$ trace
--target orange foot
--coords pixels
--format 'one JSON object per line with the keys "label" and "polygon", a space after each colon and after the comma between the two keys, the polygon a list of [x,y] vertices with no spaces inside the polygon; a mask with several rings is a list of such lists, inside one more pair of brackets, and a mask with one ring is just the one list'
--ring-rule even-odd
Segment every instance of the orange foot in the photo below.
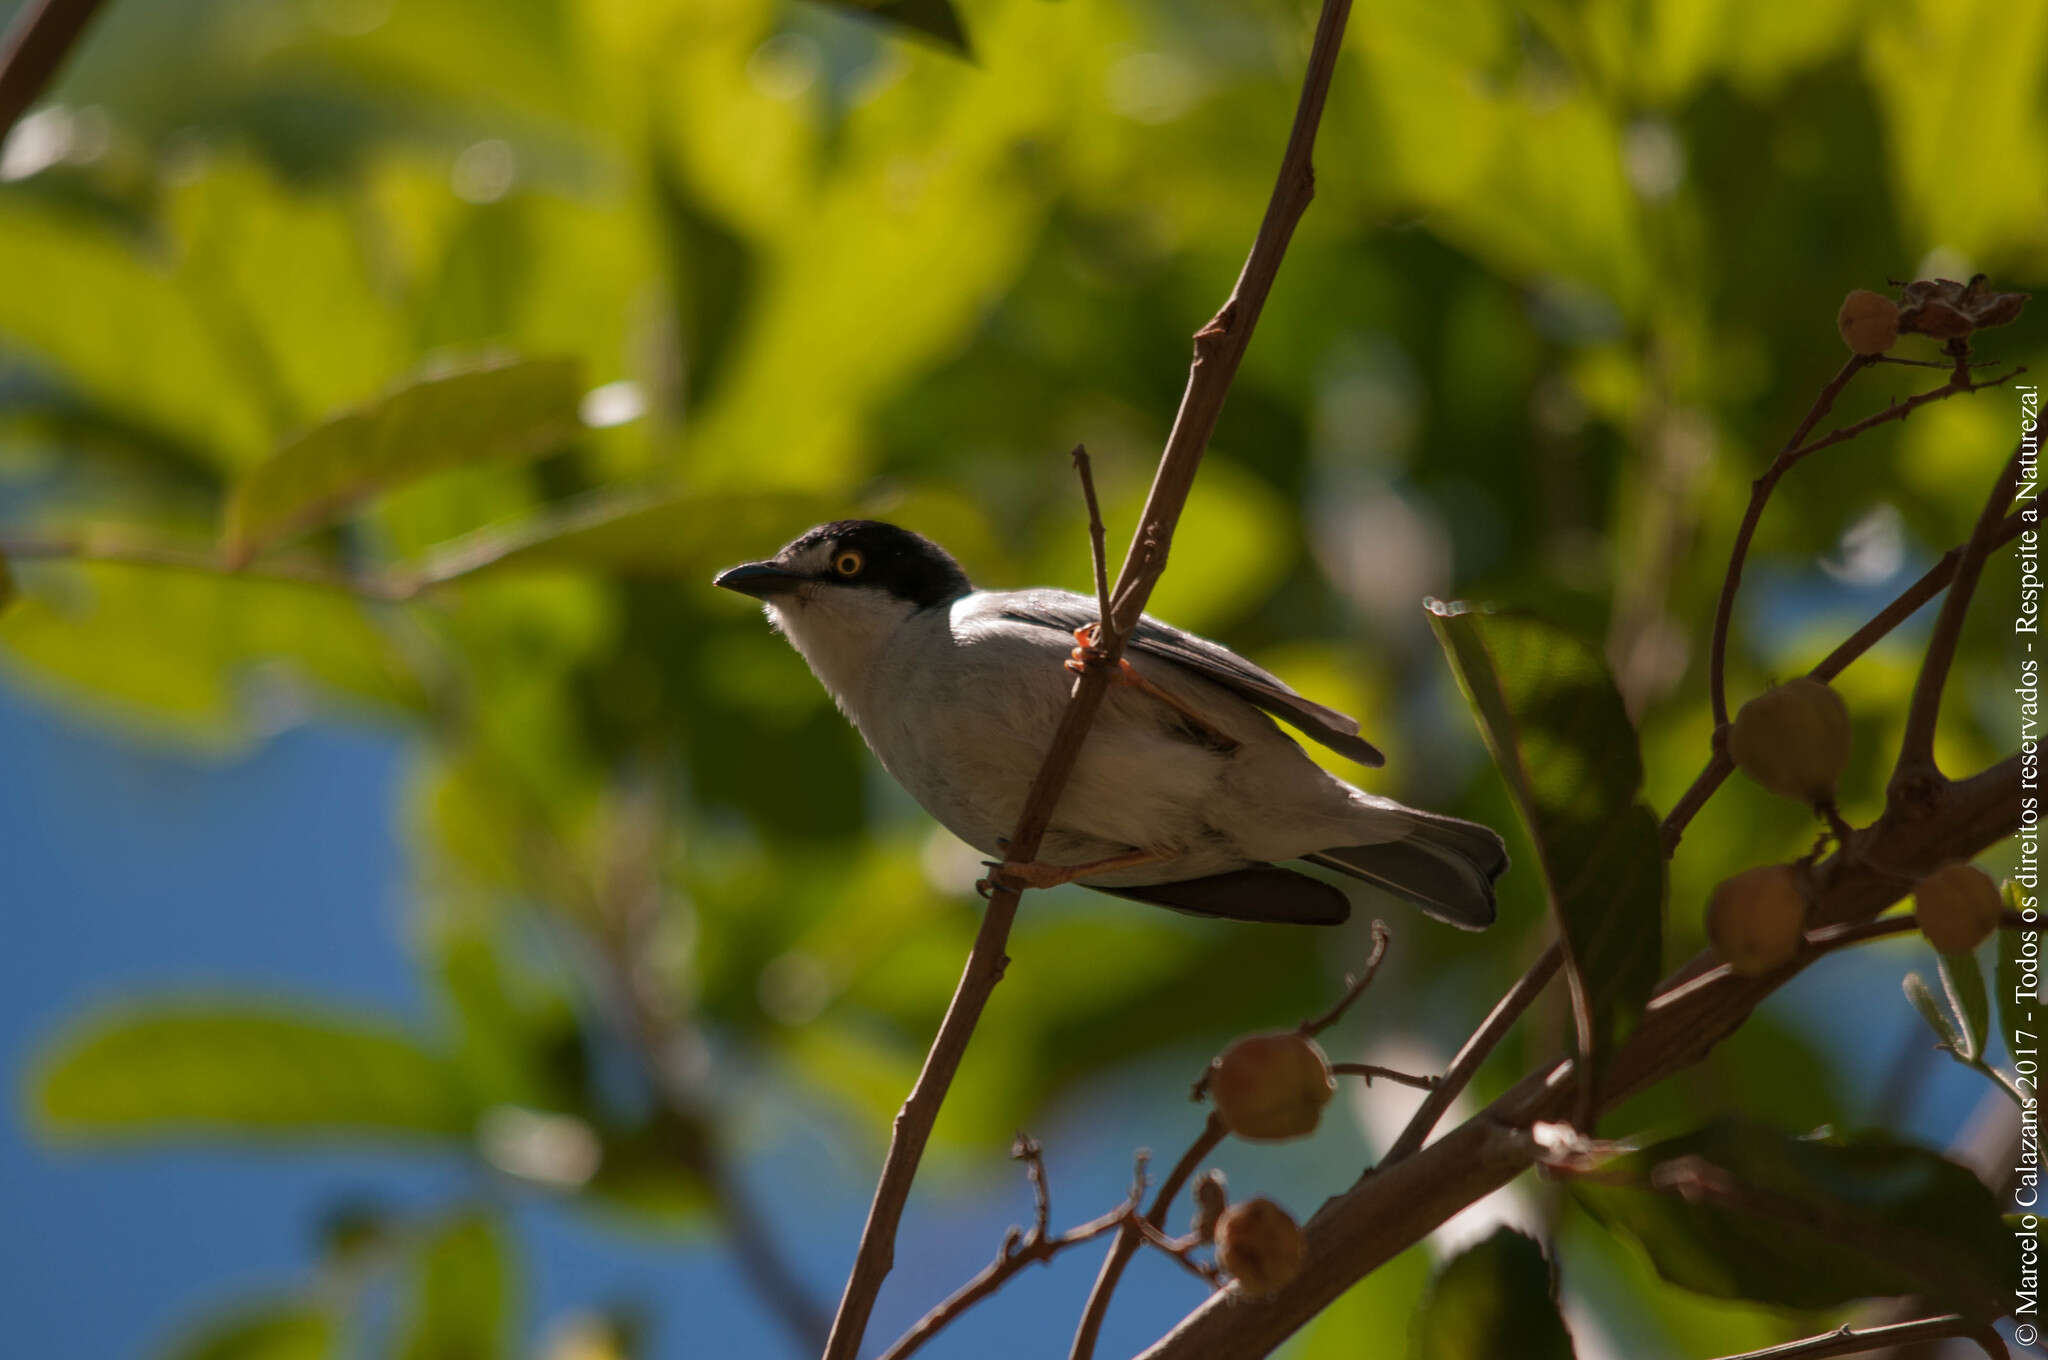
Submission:
{"label": "orange foot", "polygon": [[[1207,738],[1207,743],[1224,751],[1235,750],[1241,743],[1216,727],[1207,717],[1179,698],[1141,675],[1128,660],[1120,658],[1111,683],[1134,688],[1174,709]],[[1091,624],[1073,631],[1077,644],[1064,664],[1069,670],[1082,674],[1100,664],[1105,658],[1095,643],[1097,625]]]}
{"label": "orange foot", "polygon": [[977,884],[977,890],[985,897],[998,888],[1011,888],[1021,891],[1028,888],[1045,889],[1104,873],[1162,862],[1174,857],[1174,852],[1161,849],[1137,850],[1079,865],[1065,866],[1037,862],[987,861],[991,873]]}

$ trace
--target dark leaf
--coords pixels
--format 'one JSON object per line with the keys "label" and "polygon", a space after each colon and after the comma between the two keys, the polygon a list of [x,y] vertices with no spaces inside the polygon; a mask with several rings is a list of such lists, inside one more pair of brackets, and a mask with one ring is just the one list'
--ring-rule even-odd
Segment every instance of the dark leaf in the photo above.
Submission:
{"label": "dark leaf", "polygon": [[1967,1062],[1978,1062],[1983,1058],[1989,1025],[1989,1006],[1984,978],[1974,954],[1941,954],[1938,967],[1951,1007],[1961,1023],[1956,1055]]}
{"label": "dark leaf", "polygon": [[1960,1054],[1962,1039],[1953,1019],[1918,972],[1909,972],[1902,981],[1904,994],[1942,1043]]}
{"label": "dark leaf", "polygon": [[2008,1308],[2016,1258],[1992,1192],[1971,1172],[1934,1152],[1878,1133],[1826,1139],[1804,1139],[1732,1119],[1659,1144],[1612,1164],[1600,1181],[1580,1180],[1573,1186],[1580,1199],[1604,1224],[1638,1241],[1666,1280],[1705,1294],[1797,1308],[1831,1308],[1864,1297],[1918,1294],[1972,1315],[1995,1317]]}
{"label": "dark leaf", "polygon": [[1429,616],[1535,845],[1548,899],[1564,940],[1591,1069],[1597,1075],[1611,1040],[1640,1016],[1660,966],[1665,867],[1657,820],[1636,798],[1643,777],[1637,739],[1613,680],[1596,650],[1552,625],[1529,617],[1479,611],[1460,604],[1429,603]]}
{"label": "dark leaf", "polygon": [[973,57],[968,39],[950,0],[822,0],[836,8],[866,16],[900,27],[927,38],[963,57]]}
{"label": "dark leaf", "polygon": [[1572,1340],[1559,1312],[1552,1267],[1536,1240],[1504,1226],[1482,1242],[1452,1259],[1437,1275],[1413,1320],[1410,1351],[1412,1360],[1491,1360],[1512,1355],[1519,1360],[1571,1360],[1575,1353]]}

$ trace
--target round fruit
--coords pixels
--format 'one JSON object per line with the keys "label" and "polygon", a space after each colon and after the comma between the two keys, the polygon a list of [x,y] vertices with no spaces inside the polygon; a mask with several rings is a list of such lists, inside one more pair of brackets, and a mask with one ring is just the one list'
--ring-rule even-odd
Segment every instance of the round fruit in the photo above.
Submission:
{"label": "round fruit", "polygon": [[1218,1263],[1248,1294],[1267,1295],[1276,1292],[1299,1274],[1308,1252],[1305,1237],[1290,1215],[1274,1202],[1261,1196],[1232,1206],[1224,1212],[1216,1227],[1216,1251]]}
{"label": "round fruit", "polygon": [[1806,902],[1796,873],[1787,865],[1771,865],[1743,871],[1722,882],[1713,890],[1706,912],[1706,931],[1714,952],[1738,974],[1751,977],[1769,973],[1791,961],[1797,953],[1803,936]]}
{"label": "round fruit", "polygon": [[1849,760],[1851,729],[1847,708],[1840,696],[1823,681],[1804,676],[1779,685],[1741,706],[1727,740],[1731,757],[1748,776],[1771,791],[1812,804],[1832,800],[1836,783]]}
{"label": "round fruit", "polygon": [[1991,877],[1969,863],[1955,863],[1937,870],[1922,879],[1914,890],[1915,906],[1920,929],[1934,948],[1945,954],[1969,953],[1989,937],[1999,924],[2003,906],[1999,891]]}
{"label": "round fruit", "polygon": [[1858,289],[1847,294],[1838,314],[1838,329],[1846,345],[1858,355],[1869,356],[1885,353],[1896,342],[1899,332],[1899,307],[1892,299],[1876,292]]}
{"label": "round fruit", "polygon": [[1253,1035],[1234,1042],[1212,1063],[1208,1080],[1209,1095],[1225,1127],[1238,1136],[1252,1141],[1280,1141],[1307,1135],[1317,1127],[1321,1111],[1334,1094],[1334,1081],[1326,1058],[1316,1041],[1294,1031]]}

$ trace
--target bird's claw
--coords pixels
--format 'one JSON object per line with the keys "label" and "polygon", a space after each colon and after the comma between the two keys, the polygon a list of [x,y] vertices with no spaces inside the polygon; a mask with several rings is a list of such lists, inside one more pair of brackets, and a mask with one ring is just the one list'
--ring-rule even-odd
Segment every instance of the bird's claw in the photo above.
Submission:
{"label": "bird's claw", "polygon": [[[1072,631],[1076,644],[1064,666],[1077,674],[1082,674],[1107,660],[1107,655],[1098,644],[1099,634],[1099,624],[1092,623]],[[1125,661],[1120,664],[1120,672],[1130,672],[1129,662]]]}

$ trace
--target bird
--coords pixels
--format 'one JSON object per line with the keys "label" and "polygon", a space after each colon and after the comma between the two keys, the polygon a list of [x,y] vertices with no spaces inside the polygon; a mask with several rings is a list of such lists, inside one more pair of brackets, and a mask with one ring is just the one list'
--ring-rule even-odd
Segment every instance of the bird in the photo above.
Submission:
{"label": "bird", "polygon": [[719,572],[714,585],[755,598],[886,769],[934,818],[1020,887],[1067,883],[1187,913],[1245,921],[1337,925],[1349,918],[1350,898],[1337,885],[1280,863],[1295,860],[1373,885],[1456,927],[1479,930],[1496,919],[1494,884],[1509,864],[1504,840],[1485,825],[1411,807],[1355,787],[1322,769],[1273,719],[1367,767],[1385,763],[1352,718],[1298,694],[1278,678],[1218,644],[1145,615],[1137,624],[1032,864],[1007,863],[1007,840],[1070,697],[1074,670],[1103,661],[1091,648],[1098,601],[1059,589],[981,590],[935,541],[890,523],[851,518],[811,527],[773,555]]}

